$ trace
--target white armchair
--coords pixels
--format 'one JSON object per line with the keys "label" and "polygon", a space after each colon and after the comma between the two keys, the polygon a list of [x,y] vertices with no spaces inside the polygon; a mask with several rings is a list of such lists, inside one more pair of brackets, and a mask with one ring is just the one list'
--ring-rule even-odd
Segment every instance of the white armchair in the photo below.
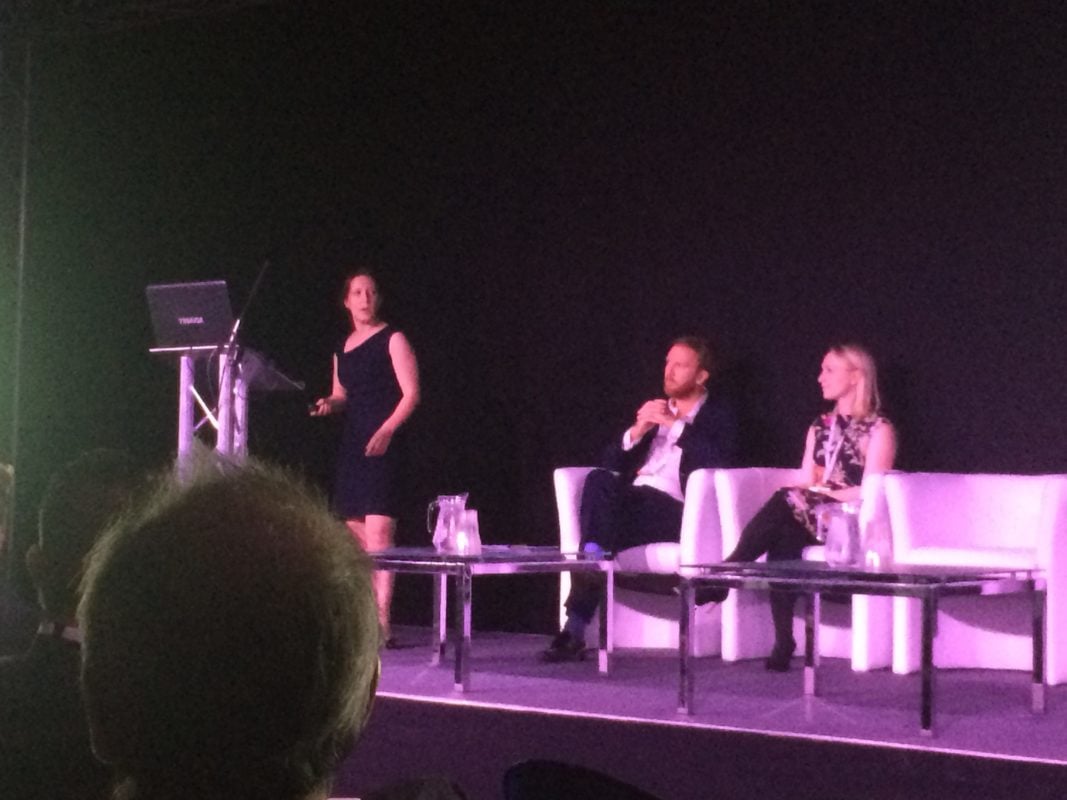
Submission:
{"label": "white armchair", "polygon": [[[889,666],[891,658],[891,606],[888,598],[857,595],[847,604],[823,603],[818,639],[820,656],[850,658],[853,670],[862,671]],[[805,479],[801,470],[784,468],[715,469],[714,480],[717,494],[724,557],[733,551],[745,526],[768,499],[780,488],[801,483]],[[729,661],[763,657],[771,651],[774,637],[766,591],[732,591],[722,606],[722,658]],[[883,524],[884,514],[881,491],[882,475],[868,477],[864,482],[861,515],[862,525]],[[804,553],[804,559],[822,560],[822,547],[810,547]],[[803,642],[803,619],[798,616],[794,623],[794,637]]]}
{"label": "white armchair", "polygon": [[[1026,476],[989,474],[899,473],[885,476],[885,492],[893,535],[894,559],[897,563],[1042,568],[1047,574],[1046,675],[1049,684],[1067,683],[1067,475]],[[939,603],[934,658],[937,666],[998,668],[1028,670],[1032,663],[1030,602],[1025,596],[949,597]],[[895,597],[893,670],[901,674],[915,671],[919,664],[919,609],[917,601]]]}
{"label": "white armchair", "polygon": [[[660,542],[628,549],[616,554],[616,566],[618,571],[675,574],[681,562],[718,561],[723,557],[718,520],[719,516],[711,470],[697,470],[690,474],[686,486],[680,542]],[[616,587],[613,614],[613,640],[608,647],[674,649],[678,647],[678,622],[680,603],[677,597],[638,592]],[[554,482],[559,518],[561,551],[578,551],[580,539],[579,514],[582,490],[592,467],[569,467],[554,470]],[[720,652],[720,615],[717,605],[698,607],[692,635],[695,655],[714,655]],[[570,576],[561,574],[560,621],[566,619],[563,604],[570,590]]]}

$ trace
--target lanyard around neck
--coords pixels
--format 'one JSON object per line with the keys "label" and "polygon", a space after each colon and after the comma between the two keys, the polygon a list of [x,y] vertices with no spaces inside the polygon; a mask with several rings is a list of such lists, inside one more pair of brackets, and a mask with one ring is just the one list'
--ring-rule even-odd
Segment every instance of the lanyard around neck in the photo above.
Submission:
{"label": "lanyard around neck", "polygon": [[827,435],[827,439],[824,445],[824,451],[826,454],[824,462],[824,482],[829,480],[835,466],[845,439],[844,429],[838,425],[839,419],[838,415],[834,414],[834,418]]}

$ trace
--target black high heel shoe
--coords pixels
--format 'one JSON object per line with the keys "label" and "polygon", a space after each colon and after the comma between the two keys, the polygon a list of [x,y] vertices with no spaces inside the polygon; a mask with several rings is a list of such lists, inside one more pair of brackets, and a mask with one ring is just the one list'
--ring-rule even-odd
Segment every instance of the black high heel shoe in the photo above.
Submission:
{"label": "black high heel shoe", "polygon": [[[728,597],[729,589],[725,588],[701,586],[694,589],[694,605],[698,607],[704,606],[713,603],[721,603]],[[681,592],[677,586],[673,590],[673,594],[677,595]]]}
{"label": "black high heel shoe", "polygon": [[554,637],[548,648],[541,652],[540,657],[541,661],[548,663],[575,662],[584,660],[586,653],[584,641],[576,637],[567,630],[563,630]]}
{"label": "black high heel shoe", "polygon": [[765,662],[765,669],[769,671],[784,673],[789,671],[792,657],[796,649],[795,641],[791,640],[787,642],[776,642],[772,651]]}

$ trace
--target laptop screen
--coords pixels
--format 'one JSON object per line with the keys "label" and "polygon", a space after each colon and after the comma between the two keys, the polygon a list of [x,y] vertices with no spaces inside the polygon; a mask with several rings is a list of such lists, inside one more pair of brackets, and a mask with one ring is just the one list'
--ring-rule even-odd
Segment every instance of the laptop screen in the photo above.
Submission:
{"label": "laptop screen", "polygon": [[150,352],[162,352],[213,349],[228,342],[233,323],[233,316],[225,281],[207,281],[190,283],[149,285],[146,290],[147,299],[156,341]]}

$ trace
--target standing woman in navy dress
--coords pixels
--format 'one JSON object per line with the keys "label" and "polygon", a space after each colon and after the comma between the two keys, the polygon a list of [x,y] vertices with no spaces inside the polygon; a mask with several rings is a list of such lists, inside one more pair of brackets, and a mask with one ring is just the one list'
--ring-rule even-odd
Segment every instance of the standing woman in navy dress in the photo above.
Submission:
{"label": "standing woman in navy dress", "polygon": [[[376,280],[370,272],[360,268],[346,279],[343,303],[351,317],[352,331],[334,353],[332,394],[316,401],[310,413],[317,417],[344,411],[345,419],[336,478],[334,506],[358,541],[370,552],[392,547],[402,497],[406,457],[406,442],[402,427],[419,403],[419,381],[416,357],[405,335],[379,319],[380,297]],[[393,574],[379,570],[373,577],[381,629],[387,647],[392,645],[389,614],[393,585]]]}

